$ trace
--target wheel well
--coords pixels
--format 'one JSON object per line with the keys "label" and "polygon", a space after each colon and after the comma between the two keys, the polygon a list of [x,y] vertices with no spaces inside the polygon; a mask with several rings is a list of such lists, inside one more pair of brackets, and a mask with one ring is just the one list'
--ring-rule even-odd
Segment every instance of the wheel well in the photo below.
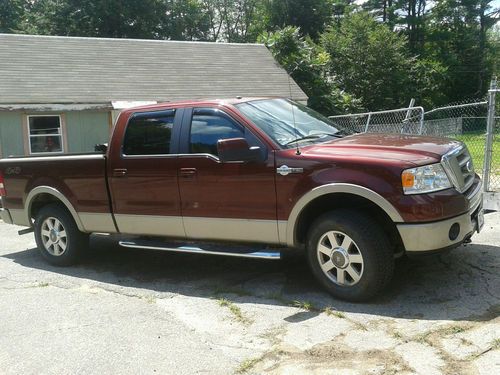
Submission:
{"label": "wheel well", "polygon": [[343,193],[333,193],[321,196],[308,203],[308,204],[301,212],[297,220],[295,231],[295,239],[300,248],[304,248],[306,241],[309,228],[316,218],[328,212],[338,208],[347,208],[365,212],[382,226],[383,230],[387,234],[389,239],[394,246],[393,253],[398,253],[404,251],[404,247],[400,236],[395,224],[384,210],[368,199],[353,194]]}
{"label": "wheel well", "polygon": [[45,193],[40,193],[33,198],[30,205],[30,211],[29,213],[30,219],[34,220],[41,208],[49,204],[56,203],[58,204],[69,212],[69,211],[62,201],[58,199],[58,198],[51,194]]}

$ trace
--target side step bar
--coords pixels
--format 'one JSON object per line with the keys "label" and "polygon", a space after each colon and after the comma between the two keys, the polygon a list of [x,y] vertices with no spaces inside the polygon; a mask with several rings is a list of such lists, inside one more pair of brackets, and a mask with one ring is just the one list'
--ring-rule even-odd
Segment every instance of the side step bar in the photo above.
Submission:
{"label": "side step bar", "polygon": [[280,251],[277,249],[257,249],[249,247],[236,245],[232,246],[205,244],[204,243],[203,248],[191,244],[169,243],[160,241],[140,240],[134,241],[119,241],[120,246],[128,248],[133,248],[165,251],[196,254],[216,255],[250,258],[280,260]]}

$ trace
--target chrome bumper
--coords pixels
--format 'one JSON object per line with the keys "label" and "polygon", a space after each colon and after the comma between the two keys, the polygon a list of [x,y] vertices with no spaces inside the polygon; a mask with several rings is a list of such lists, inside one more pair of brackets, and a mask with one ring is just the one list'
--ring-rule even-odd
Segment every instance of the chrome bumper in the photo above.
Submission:
{"label": "chrome bumper", "polygon": [[5,223],[9,224],[13,224],[13,221],[9,211],[7,209],[1,208],[0,209],[0,217]]}
{"label": "chrome bumper", "polygon": [[[482,195],[481,184],[479,184],[479,188],[473,193],[469,199],[469,212],[456,217],[436,222],[421,224],[398,224],[397,228],[399,232],[405,248],[408,253],[420,253],[448,248],[459,245],[466,239],[476,232],[480,231],[482,224],[481,218],[482,212]],[[457,237],[452,240],[450,238],[450,230],[453,224],[458,224],[460,228]]]}

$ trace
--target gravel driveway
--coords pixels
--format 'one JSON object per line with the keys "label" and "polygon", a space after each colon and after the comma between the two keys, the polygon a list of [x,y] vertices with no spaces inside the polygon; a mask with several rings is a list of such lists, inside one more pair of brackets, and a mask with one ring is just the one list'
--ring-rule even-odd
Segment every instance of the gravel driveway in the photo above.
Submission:
{"label": "gravel driveway", "polygon": [[321,291],[312,278],[305,264],[131,250],[118,247],[112,238],[94,236],[91,242],[92,249],[79,267],[57,268],[47,265],[36,252],[33,235],[17,236],[17,227],[0,224],[0,372],[10,374],[112,373],[127,374],[232,374],[236,373],[305,374],[500,374],[500,213],[486,215],[485,230],[469,245],[463,246],[446,255],[398,263],[394,281],[387,292],[370,304],[354,304],[337,301]]}

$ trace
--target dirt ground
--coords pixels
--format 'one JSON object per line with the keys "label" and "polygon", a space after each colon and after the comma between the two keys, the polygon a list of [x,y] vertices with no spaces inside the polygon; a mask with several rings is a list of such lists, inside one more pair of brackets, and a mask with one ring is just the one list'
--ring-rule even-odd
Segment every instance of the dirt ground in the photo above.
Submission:
{"label": "dirt ground", "polygon": [[398,262],[394,279],[388,291],[371,303],[355,304],[338,301],[320,290],[305,264],[143,251],[120,248],[112,238],[93,236],[91,243],[92,248],[79,267],[58,268],[47,265],[37,253],[32,235],[18,236],[16,227],[0,223],[0,373],[13,374],[109,373],[132,374],[396,374],[500,374],[500,213],[485,215],[485,229],[469,244],[444,255]]}

